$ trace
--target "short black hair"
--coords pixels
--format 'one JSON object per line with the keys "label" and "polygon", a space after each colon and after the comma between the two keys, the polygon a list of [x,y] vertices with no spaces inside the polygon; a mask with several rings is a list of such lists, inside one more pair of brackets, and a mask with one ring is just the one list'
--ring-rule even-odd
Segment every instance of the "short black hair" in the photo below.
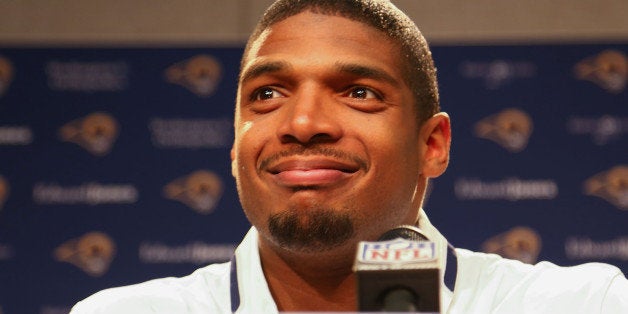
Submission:
{"label": "short black hair", "polygon": [[414,22],[388,0],[278,0],[268,8],[256,26],[246,45],[241,65],[241,71],[252,44],[266,29],[279,22],[305,11],[326,15],[339,16],[360,22],[380,30],[400,46],[402,60],[402,74],[406,83],[412,91],[415,99],[418,119],[421,123],[440,111],[438,87],[435,68],[430,49],[425,39]]}

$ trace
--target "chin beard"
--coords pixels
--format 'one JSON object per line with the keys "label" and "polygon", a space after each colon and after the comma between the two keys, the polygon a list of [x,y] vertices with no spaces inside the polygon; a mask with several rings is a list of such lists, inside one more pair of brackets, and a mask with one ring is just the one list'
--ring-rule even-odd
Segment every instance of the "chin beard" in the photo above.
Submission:
{"label": "chin beard", "polygon": [[275,242],[282,247],[303,252],[319,252],[326,251],[339,246],[351,239],[354,233],[354,228],[351,216],[347,213],[338,213],[337,211],[324,209],[311,209],[305,212],[295,210],[291,210],[272,215],[269,219],[268,224],[269,231]]}

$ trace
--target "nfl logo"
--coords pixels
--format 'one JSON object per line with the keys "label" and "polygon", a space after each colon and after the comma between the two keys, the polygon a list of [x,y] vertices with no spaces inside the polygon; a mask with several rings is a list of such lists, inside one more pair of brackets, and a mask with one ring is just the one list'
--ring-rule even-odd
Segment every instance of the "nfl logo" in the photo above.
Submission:
{"label": "nfl logo", "polygon": [[360,262],[368,263],[389,264],[401,264],[423,262],[427,262],[435,260],[435,245],[433,242],[421,241],[412,241],[399,238],[393,240],[382,242],[360,242],[358,258]]}

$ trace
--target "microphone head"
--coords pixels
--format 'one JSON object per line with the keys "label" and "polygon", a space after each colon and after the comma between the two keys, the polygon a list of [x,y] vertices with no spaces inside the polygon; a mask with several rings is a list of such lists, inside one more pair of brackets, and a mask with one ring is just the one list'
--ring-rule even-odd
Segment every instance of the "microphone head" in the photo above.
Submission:
{"label": "microphone head", "polygon": [[385,232],[376,242],[363,241],[359,243],[354,268],[356,275],[358,309],[362,312],[392,312],[405,311],[438,313],[440,309],[440,272],[435,243],[430,241],[420,229],[415,226],[403,225]]}
{"label": "microphone head", "polygon": [[430,241],[427,237],[418,227],[410,225],[401,225],[386,232],[379,237],[378,241],[385,241],[400,238],[408,240],[421,242],[424,241]]}

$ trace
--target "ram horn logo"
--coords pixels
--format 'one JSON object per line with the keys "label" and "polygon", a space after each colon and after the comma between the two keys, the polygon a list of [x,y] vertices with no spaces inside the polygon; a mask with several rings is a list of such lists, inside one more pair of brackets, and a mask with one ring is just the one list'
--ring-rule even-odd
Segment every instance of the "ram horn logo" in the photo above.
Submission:
{"label": "ram horn logo", "polygon": [[198,170],[186,176],[177,179],[167,184],[164,188],[164,193],[166,198],[178,201],[186,205],[201,214],[207,214],[211,213],[222,196],[223,188],[221,179],[215,174],[209,171],[202,170]]}
{"label": "ram horn logo", "polygon": [[614,167],[607,171],[599,173],[586,180],[584,183],[584,190],[586,195],[590,195],[602,198],[622,210],[628,210],[628,165],[620,165]]}
{"label": "ram horn logo", "polygon": [[165,76],[167,81],[174,84],[178,84],[186,88],[197,95],[203,97],[207,97],[213,94],[222,76],[222,69],[220,63],[213,57],[206,55],[199,55],[194,57],[174,64],[167,68],[165,72]]}
{"label": "ram horn logo", "polygon": [[106,155],[111,149],[119,131],[117,122],[111,115],[101,112],[96,112],[70,122],[61,127],[59,132],[61,140],[75,143],[82,147],[94,155],[99,156]]}
{"label": "ram horn logo", "polygon": [[13,78],[13,68],[10,62],[5,58],[1,56],[0,57],[0,96],[1,96],[5,93],[9,86]]}
{"label": "ram horn logo", "polygon": [[532,120],[528,114],[521,110],[514,108],[508,108],[496,114],[486,117],[475,124],[474,132],[477,137],[494,141],[507,150],[514,153],[522,151],[527,146],[529,138],[533,129],[533,125]]}
{"label": "ram horn logo", "polygon": [[506,258],[515,259],[530,264],[536,262],[541,248],[541,240],[539,235],[533,230],[527,227],[515,227],[504,233],[491,237],[482,244],[482,250],[487,253],[496,253]]}
{"label": "ram horn logo", "polygon": [[76,266],[91,276],[98,277],[104,275],[108,270],[111,262],[115,254],[115,244],[111,238],[105,234],[100,232],[90,232],[78,238],[68,240],[55,249],[54,256],[57,261],[70,263]]}
{"label": "ram horn logo", "polygon": [[575,75],[578,79],[590,81],[596,84],[602,88],[612,93],[620,93],[625,89],[628,78],[628,58],[622,52],[614,50],[606,50],[597,55],[585,59],[577,63],[574,68]]}
{"label": "ram horn logo", "polygon": [[8,197],[9,193],[9,186],[7,181],[2,177],[4,176],[0,176],[0,210],[2,209],[4,204]]}

